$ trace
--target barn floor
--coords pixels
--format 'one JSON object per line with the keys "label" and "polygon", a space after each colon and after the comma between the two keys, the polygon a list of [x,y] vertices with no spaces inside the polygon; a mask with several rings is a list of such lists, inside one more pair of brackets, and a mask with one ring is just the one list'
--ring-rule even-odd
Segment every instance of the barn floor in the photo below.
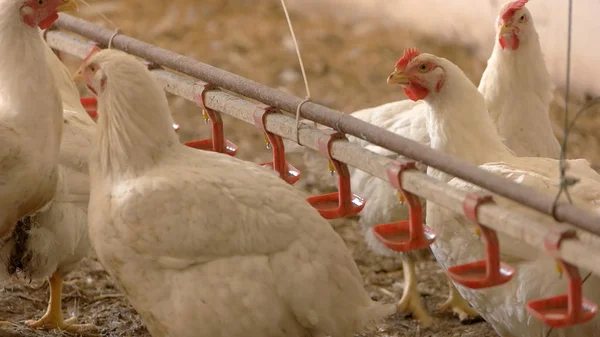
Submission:
{"label": "barn floor", "polygon": [[[203,0],[200,4],[194,0],[154,1],[130,0],[109,2],[92,0],[93,10],[83,6],[80,15],[111,28],[96,13],[102,12],[119,25],[124,33],[266,84],[305,97],[304,87],[284,16],[277,0]],[[398,88],[386,84],[385,79],[405,47],[417,46],[422,50],[449,58],[456,63],[477,83],[485,67],[485,61],[473,59],[470,50],[449,44],[444,44],[383,20],[348,22],[329,14],[293,11],[291,15],[307,69],[313,100],[346,112],[404,98]],[[65,285],[63,301],[66,315],[79,315],[81,323],[96,323],[100,330],[85,336],[149,336],[139,318],[97,262],[93,258],[84,260],[79,270],[70,274]],[[365,336],[424,337],[486,337],[497,336],[486,322],[463,325],[451,314],[438,312],[437,308],[445,299],[447,288],[442,271],[430,257],[418,265],[420,281],[419,289],[436,322],[432,328],[421,328],[412,318],[396,315]],[[25,328],[21,321],[42,315],[45,309],[48,290],[47,283],[14,281],[4,286],[0,295],[0,319],[15,322],[12,326],[0,328],[0,336],[52,336],[69,334],[61,332],[44,332]],[[380,289],[391,291],[402,283],[401,263],[392,259],[378,257],[366,250],[354,218],[332,223],[352,250],[364,276],[366,287],[376,299],[388,302],[395,300]],[[252,126],[225,116],[226,135],[240,147],[239,158],[257,162],[268,160],[270,153],[264,147],[262,135]],[[571,136],[569,157],[585,157],[600,167],[600,141],[597,131],[600,119],[592,115],[584,116]],[[171,98],[174,117],[183,126],[180,133],[182,141],[207,137],[208,133],[197,108],[182,99]],[[323,172],[313,174],[305,170],[303,178],[297,185],[310,193],[324,193],[323,185],[334,184],[333,178],[326,178],[327,168],[323,165]],[[563,116],[559,103],[552,107],[552,116],[556,121]],[[301,156],[291,156],[290,160],[302,170]],[[574,107],[581,104],[582,98],[574,102]],[[557,137],[562,137],[557,123]]]}

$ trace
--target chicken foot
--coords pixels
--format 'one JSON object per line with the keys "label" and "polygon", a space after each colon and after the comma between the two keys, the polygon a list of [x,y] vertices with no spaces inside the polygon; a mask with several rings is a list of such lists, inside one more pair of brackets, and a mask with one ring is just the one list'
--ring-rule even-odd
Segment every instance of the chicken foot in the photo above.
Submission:
{"label": "chicken foot", "polygon": [[422,326],[428,326],[433,323],[433,319],[428,313],[427,309],[425,309],[421,300],[421,296],[417,289],[415,265],[413,258],[409,256],[404,256],[403,261],[403,267],[405,287],[401,298],[397,305],[397,312],[404,313],[410,313],[419,321]]}
{"label": "chicken foot", "polygon": [[464,298],[460,294],[450,279],[448,279],[449,291],[449,296],[447,300],[440,306],[439,310],[443,312],[452,310],[452,312],[458,316],[461,322],[468,320],[473,320],[481,318],[480,314],[474,310]]}
{"label": "chicken foot", "polygon": [[98,329],[94,324],[74,324],[78,318],[74,317],[64,320],[62,312],[62,293],[63,279],[61,273],[55,272],[49,279],[50,293],[47,311],[40,320],[29,320],[24,323],[31,328],[58,329],[74,333]]}

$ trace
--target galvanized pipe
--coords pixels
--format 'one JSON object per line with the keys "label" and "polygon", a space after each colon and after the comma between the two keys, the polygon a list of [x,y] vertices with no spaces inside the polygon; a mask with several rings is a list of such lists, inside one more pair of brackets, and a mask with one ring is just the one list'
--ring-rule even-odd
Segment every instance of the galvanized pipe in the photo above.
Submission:
{"label": "galvanized pipe", "polygon": [[[479,219],[487,226],[521,240],[540,250],[545,250],[544,237],[552,230],[559,227],[550,217],[530,209],[522,208],[522,212],[512,212],[501,206],[494,204],[485,204],[479,208]],[[458,213],[462,213],[462,203],[467,192],[453,188],[446,184],[418,171],[407,171],[402,175],[403,186],[408,191],[424,197],[428,200]],[[392,160],[365,149],[358,145],[343,141],[337,141],[332,144],[332,154],[333,158],[369,173],[388,182],[387,168],[391,166]],[[577,239],[565,240],[561,247],[558,255],[566,261],[592,271],[600,276],[600,265],[588,256],[600,256],[600,237],[579,230]],[[206,95],[206,103],[209,108],[222,112],[249,123],[254,123],[253,114],[258,107],[254,104],[221,91],[208,91]],[[204,82],[156,68],[152,72],[167,91],[193,102]],[[47,40],[51,47],[81,58],[85,57],[91,47],[90,43],[63,32],[56,31],[47,33]],[[265,126],[268,131],[291,140],[295,140],[296,128],[294,119],[280,114],[267,115]],[[318,139],[326,136],[322,131],[303,123],[299,131],[299,140],[309,148],[318,149]]]}
{"label": "galvanized pipe", "polygon": [[[302,105],[301,116],[327,126],[344,133],[349,134],[421,162],[469,182],[547,214],[551,214],[554,201],[552,197],[542,195],[531,189],[482,170],[473,165],[461,160],[355,118],[351,116],[308,101],[308,103]],[[113,47],[145,59],[245,96],[288,111],[295,111],[302,99],[240,76],[127,36],[119,34],[112,41]],[[84,20],[61,13],[55,24],[58,27],[78,34],[95,41],[105,48],[114,32]],[[556,208],[555,215],[558,220],[567,222],[600,236],[600,217],[568,204],[560,203]]]}

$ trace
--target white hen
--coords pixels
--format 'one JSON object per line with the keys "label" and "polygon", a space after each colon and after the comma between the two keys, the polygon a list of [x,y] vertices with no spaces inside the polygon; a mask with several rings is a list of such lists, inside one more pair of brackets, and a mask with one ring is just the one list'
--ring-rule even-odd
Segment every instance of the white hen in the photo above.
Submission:
{"label": "white hen", "polygon": [[44,59],[44,43],[37,29],[38,25],[44,26],[53,19],[57,11],[73,8],[73,1],[53,0],[39,4],[37,0],[0,0],[0,50],[2,54],[2,61],[0,65],[0,145],[0,230],[0,239],[7,239],[17,225],[30,226],[30,220],[28,216],[46,207],[50,202],[55,194],[58,177],[57,167],[62,128],[62,104],[50,71],[45,63],[39,61]]}
{"label": "white hen", "polygon": [[360,273],[343,241],[320,215],[304,199],[302,194],[270,172],[256,165],[214,152],[198,151],[180,144],[172,128],[173,122],[164,92],[147,69],[132,56],[113,50],[103,50],[90,57],[80,69],[89,86],[98,93],[99,110],[98,131],[90,161],[91,195],[89,214],[90,236],[100,261],[121,287],[153,336],[199,337],[276,336],[319,336],[350,337],[367,323],[391,315],[395,309],[393,305],[382,305],[372,302],[364,289]]}
{"label": "white hen", "polygon": [[[545,65],[538,36],[534,26],[531,14],[525,6],[526,0],[510,1],[501,7],[496,21],[498,34],[494,49],[480,83],[479,90],[484,96],[491,116],[504,143],[519,156],[534,156],[558,158],[560,151],[560,146],[552,131],[552,127],[548,111],[552,93],[552,83]],[[377,224],[407,219],[409,210],[398,201],[395,190],[386,182],[358,170],[352,170],[352,185],[355,192],[369,201],[361,213],[360,225],[365,229],[366,242],[374,251],[386,255],[397,254],[378,242],[370,228]],[[376,107],[355,112],[353,116],[426,145],[430,144],[429,136],[426,126],[426,103],[407,100],[391,103]],[[410,311],[422,322],[428,324],[431,320],[421,303],[416,287],[416,278],[413,253],[406,254],[400,253],[403,257],[403,266],[405,277],[405,288],[403,296],[398,304],[399,311]],[[450,282],[450,294],[448,300],[441,306],[442,311],[450,309],[462,320],[478,316],[465,302]],[[377,146],[369,145],[368,150],[393,158],[395,153]],[[353,137],[349,141],[356,141],[364,147],[369,143]],[[413,93],[404,91],[410,97]],[[419,167],[423,172],[425,167]]]}
{"label": "white hen", "polygon": [[[373,233],[372,227],[376,225],[396,221],[408,219],[408,208],[398,198],[398,191],[384,181],[358,169],[351,168],[351,185],[354,192],[368,200],[359,216],[359,224],[364,232],[366,245],[375,252],[384,256],[401,256],[404,276],[404,288],[402,296],[397,305],[397,312],[410,313],[424,326],[432,324],[433,320],[424,306],[417,288],[418,283],[415,262],[422,250],[402,253],[391,250],[377,240]],[[403,100],[386,104],[373,108],[357,111],[351,114],[355,117],[426,145],[429,145],[429,138],[425,127],[426,119],[423,109],[426,105],[408,100]],[[478,316],[464,300],[459,304],[460,297],[454,297],[452,302],[448,302],[442,309],[451,308],[459,315],[461,320]],[[395,153],[355,137],[349,137],[350,142],[359,144],[366,149],[393,159],[404,158]],[[418,169],[425,171],[427,167],[418,163]]]}
{"label": "white hen", "polygon": [[11,237],[0,249],[0,260],[5,262],[6,268],[0,268],[0,279],[6,279],[18,271],[31,279],[40,279],[49,278],[50,294],[48,310],[41,320],[28,322],[29,327],[40,327],[77,332],[94,328],[91,324],[77,325],[74,318],[64,321],[62,313],[61,299],[63,276],[74,269],[79,261],[89,253],[90,245],[87,229],[87,212],[89,196],[88,152],[91,147],[95,125],[79,101],[79,94],[69,72],[48,45],[44,43],[46,62],[58,86],[63,103],[63,129],[61,146],[59,156],[58,185],[55,197],[48,210],[37,212],[29,226],[18,226]]}
{"label": "white hen", "polygon": [[[412,52],[405,67],[398,67],[390,76],[389,82],[403,84],[406,90],[415,91],[414,99],[423,99],[428,108],[426,113],[432,148],[454,155],[473,164],[485,164],[481,168],[531,187],[542,193],[554,195],[558,189],[558,161],[553,159],[528,157],[516,157],[503,143],[486,109],[484,98],[458,67],[448,60],[431,55]],[[524,307],[527,301],[555,295],[566,290],[566,282],[556,274],[553,261],[544,253],[531,254],[531,248],[522,242],[499,234],[501,253],[504,259],[517,269],[517,276],[504,285],[482,290],[475,290],[458,286],[459,291],[482,315],[502,337],[543,337],[547,332],[548,328],[529,314]],[[431,247],[437,259],[444,267],[470,262],[481,257],[484,250],[482,242],[473,232],[473,227],[463,216],[427,202],[427,223],[440,234]],[[587,208],[600,201],[600,175],[594,171],[586,160],[568,160],[570,175],[580,178],[581,182],[569,191],[576,202]],[[555,331],[554,336],[561,337],[574,336],[591,337],[596,335],[600,328],[600,317],[596,318],[589,323]],[[586,297],[596,302],[600,302],[600,278],[592,275],[585,284],[584,292]],[[428,174],[444,181],[450,181],[450,185],[466,188],[465,183],[429,166]],[[515,209],[523,207],[501,200],[496,201]],[[465,100],[471,103],[467,108],[464,104]]]}
{"label": "white hen", "polygon": [[487,67],[483,74],[478,88],[485,98],[487,108],[505,144],[518,156],[541,157],[558,159],[560,152],[560,145],[553,133],[549,113],[549,105],[552,99],[553,84],[545,64],[538,36],[531,13],[525,6],[528,0],[519,0],[506,3],[502,8],[496,22],[498,35]]}

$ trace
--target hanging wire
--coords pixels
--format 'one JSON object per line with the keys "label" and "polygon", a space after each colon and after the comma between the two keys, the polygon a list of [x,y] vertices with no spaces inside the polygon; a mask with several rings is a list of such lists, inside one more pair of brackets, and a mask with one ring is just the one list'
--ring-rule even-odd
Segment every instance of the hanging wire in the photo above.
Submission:
{"label": "hanging wire", "polygon": [[[304,100],[297,106],[295,119],[296,125],[296,143],[300,144],[299,140],[300,114],[301,107],[306,103],[311,100],[311,96],[308,82],[304,66],[299,47],[293,28],[289,14],[285,2],[285,0],[281,0],[281,2],[291,34],[299,62],[305,86],[306,96]],[[315,127],[318,125],[314,122]]]}
{"label": "hanging wire", "polygon": [[586,102],[584,106],[579,110],[571,121],[570,125],[569,126],[569,131],[573,128],[576,121],[581,115],[589,109],[596,105],[600,103],[600,96],[592,99]]}
{"label": "hanging wire", "polygon": [[[121,29],[112,21],[105,15],[101,12],[97,13],[107,22],[115,28],[115,32],[110,38],[108,44],[108,49],[111,49],[113,40],[117,35],[121,33]],[[93,9],[93,6],[86,1],[84,0],[80,0],[83,4],[87,6],[88,8]]]}
{"label": "hanging wire", "polygon": [[[569,122],[569,105],[570,83],[571,53],[572,37],[572,0],[568,0],[568,20],[567,43],[566,76],[565,101],[564,133],[559,160],[559,167],[560,173],[559,190],[554,200],[552,207],[552,215],[556,221],[556,208],[563,191],[567,197],[568,202],[572,204],[572,200],[567,189],[576,184],[580,180],[574,177],[568,177],[566,174],[567,164],[566,160],[567,146],[569,133],[574,126],[577,119],[586,111],[596,104],[600,102],[600,97],[597,97],[587,102],[575,115],[573,119]],[[582,281],[582,285],[588,280],[592,273],[590,271]],[[545,337],[549,337],[553,330],[551,327]]]}
{"label": "hanging wire", "polygon": [[563,143],[562,141],[559,162],[559,169],[560,175],[559,186],[559,190],[553,202],[551,213],[557,222],[556,210],[561,196],[564,192],[570,204],[573,202],[568,191],[568,187],[575,185],[578,181],[578,179],[573,177],[568,177],[566,174],[567,165],[566,158],[568,138],[571,124],[569,122],[569,109],[570,87],[571,50],[572,26],[572,0],[568,0],[568,21],[567,42],[566,75],[565,102],[565,111],[563,131]]}
{"label": "hanging wire", "polygon": [[[119,29],[116,24],[112,21],[105,15],[101,12],[97,12],[99,16],[103,17],[102,18],[116,29]],[[80,0],[81,2],[89,8],[93,10],[94,9],[93,6],[86,1],[84,0]]]}

